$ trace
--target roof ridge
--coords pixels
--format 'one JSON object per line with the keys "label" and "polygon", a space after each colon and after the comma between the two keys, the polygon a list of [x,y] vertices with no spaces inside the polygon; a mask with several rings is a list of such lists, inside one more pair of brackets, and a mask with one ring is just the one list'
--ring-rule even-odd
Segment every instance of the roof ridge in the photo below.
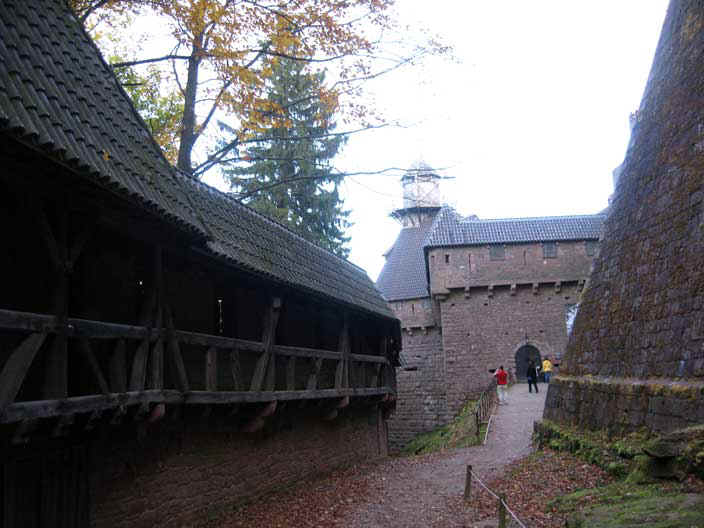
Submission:
{"label": "roof ridge", "polygon": [[282,223],[263,214],[251,207],[237,200],[231,193],[223,191],[199,179],[194,179],[194,182],[204,187],[210,192],[220,195],[225,199],[237,206],[241,207],[258,217],[286,231],[304,243],[314,248],[334,257],[364,273],[368,277],[366,270],[329,250],[312,242],[294,231],[289,227]]}
{"label": "roof ridge", "polygon": [[490,222],[519,221],[544,220],[567,219],[576,219],[587,218],[604,217],[605,213],[599,213],[580,215],[562,215],[550,216],[528,217],[518,217],[496,218],[475,218],[477,219],[468,218],[460,220],[461,223],[475,223]]}

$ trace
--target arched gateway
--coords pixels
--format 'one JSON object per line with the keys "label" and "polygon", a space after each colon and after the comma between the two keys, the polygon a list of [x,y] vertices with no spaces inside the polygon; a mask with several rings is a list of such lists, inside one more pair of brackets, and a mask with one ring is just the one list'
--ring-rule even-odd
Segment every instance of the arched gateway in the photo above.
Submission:
{"label": "arched gateway", "polygon": [[515,356],[516,376],[519,381],[525,381],[529,361],[533,361],[535,365],[540,365],[541,359],[539,350],[534,346],[529,344],[525,344],[518,349]]}

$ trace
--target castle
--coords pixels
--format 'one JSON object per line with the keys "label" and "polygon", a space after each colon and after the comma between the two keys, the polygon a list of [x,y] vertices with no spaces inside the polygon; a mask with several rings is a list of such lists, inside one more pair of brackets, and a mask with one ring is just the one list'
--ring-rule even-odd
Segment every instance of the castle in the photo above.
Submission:
{"label": "castle", "polygon": [[401,322],[404,365],[397,369],[398,389],[397,410],[390,422],[389,442],[392,448],[399,448],[418,434],[445,424],[459,411],[466,400],[477,396],[490,382],[489,370],[503,364],[515,379],[523,379],[530,360],[539,361],[545,357],[560,358],[567,342],[567,320],[572,318],[596,253],[604,215],[495,219],[483,220],[473,216],[463,218],[453,208],[443,205],[439,186],[440,178],[429,166],[419,162],[402,177],[403,206],[391,214],[403,225],[395,243],[385,255],[386,261],[376,285]]}

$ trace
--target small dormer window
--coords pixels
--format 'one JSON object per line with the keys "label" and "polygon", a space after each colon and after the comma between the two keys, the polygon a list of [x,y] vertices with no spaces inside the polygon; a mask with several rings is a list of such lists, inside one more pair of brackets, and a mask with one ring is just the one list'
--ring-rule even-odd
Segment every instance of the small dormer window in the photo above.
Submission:
{"label": "small dormer window", "polygon": [[552,258],[557,258],[557,242],[544,242],[542,246],[543,246],[543,256],[545,259]]}
{"label": "small dormer window", "polygon": [[489,248],[490,260],[505,260],[505,245],[490,245]]}

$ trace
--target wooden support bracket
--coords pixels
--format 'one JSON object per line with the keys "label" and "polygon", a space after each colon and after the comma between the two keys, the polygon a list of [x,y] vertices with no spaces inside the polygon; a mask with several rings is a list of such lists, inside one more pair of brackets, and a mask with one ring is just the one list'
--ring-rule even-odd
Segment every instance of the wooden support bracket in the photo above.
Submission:
{"label": "wooden support bracket", "polygon": [[266,424],[266,418],[274,414],[277,408],[277,400],[264,405],[250,421],[242,428],[242,432],[251,433],[260,430]]}

